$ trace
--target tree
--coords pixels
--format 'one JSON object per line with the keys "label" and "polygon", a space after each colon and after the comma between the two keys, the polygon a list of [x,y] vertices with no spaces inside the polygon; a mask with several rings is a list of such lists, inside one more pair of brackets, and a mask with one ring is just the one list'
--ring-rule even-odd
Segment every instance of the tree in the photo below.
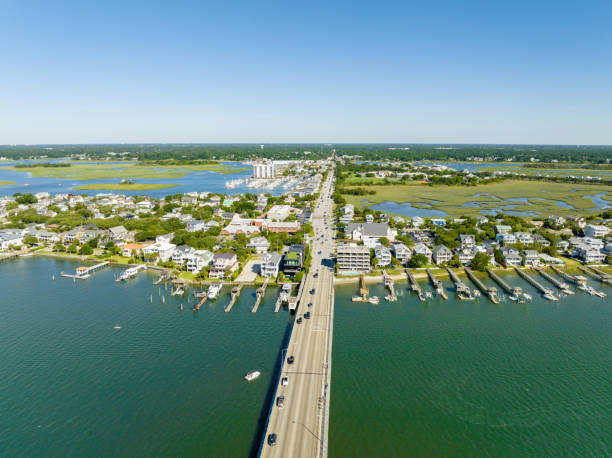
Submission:
{"label": "tree", "polygon": [[60,252],[66,252],[66,248],[61,242],[57,242],[53,247],[53,251]]}
{"label": "tree", "polygon": [[381,237],[379,240],[382,246],[387,247],[389,247],[390,242],[389,241],[386,237]]}
{"label": "tree", "polygon": [[502,252],[497,248],[495,248],[494,253],[494,258],[496,263],[501,265],[505,263],[505,259]]}
{"label": "tree", "polygon": [[471,262],[471,267],[475,270],[481,271],[485,271],[487,267],[489,264],[491,257],[487,254],[482,252],[478,252],[474,257]]}
{"label": "tree", "polygon": [[428,258],[425,255],[421,254],[416,254],[410,259],[409,266],[413,268],[417,268],[425,266],[428,262]]}
{"label": "tree", "polygon": [[16,203],[20,204],[24,204],[24,205],[36,203],[38,202],[37,198],[32,194],[31,193],[27,193],[23,194],[17,193],[16,195],[15,193],[16,200],[15,198]]}
{"label": "tree", "polygon": [[79,250],[79,254],[82,255],[89,255],[93,254],[93,250],[91,246],[90,245],[86,243],[87,244],[82,245],[80,249]]}
{"label": "tree", "polygon": [[451,259],[448,264],[452,267],[456,268],[461,267],[461,262],[457,254],[455,254]]}
{"label": "tree", "polygon": [[37,238],[31,235],[26,235],[23,240],[25,244],[31,247],[32,246],[38,243],[38,242]]}

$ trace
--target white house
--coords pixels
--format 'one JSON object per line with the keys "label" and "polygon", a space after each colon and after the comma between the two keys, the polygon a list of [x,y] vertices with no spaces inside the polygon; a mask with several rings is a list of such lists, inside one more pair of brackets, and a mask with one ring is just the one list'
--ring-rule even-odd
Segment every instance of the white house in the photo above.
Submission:
{"label": "white house", "polygon": [[527,266],[533,267],[534,266],[539,266],[540,264],[540,258],[539,253],[535,250],[525,250],[523,251],[524,261],[524,265]]}
{"label": "white house", "polygon": [[185,226],[186,231],[191,232],[203,231],[205,226],[205,225],[204,221],[196,219],[187,222],[186,227]]}
{"label": "white house", "polygon": [[278,275],[281,262],[282,258],[280,254],[273,252],[264,255],[261,260],[260,269],[260,275],[263,277],[274,278]]}
{"label": "white house", "polygon": [[439,265],[440,264],[448,263],[452,258],[452,253],[450,249],[443,245],[438,245],[433,248],[432,253],[432,258],[434,263]]}
{"label": "white house", "polygon": [[259,237],[254,237],[250,240],[246,246],[247,248],[252,249],[259,254],[267,253],[269,249],[270,243],[266,238],[262,236],[257,236]]}
{"label": "white house", "polygon": [[209,276],[212,278],[223,278],[229,273],[233,272],[238,269],[238,260],[235,253],[224,252],[226,253],[218,253],[214,255],[213,259],[213,263],[211,267]]}
{"label": "white house", "polygon": [[172,262],[179,266],[183,265],[192,254],[195,253],[195,249],[192,247],[187,245],[183,245],[175,248],[172,254]]}
{"label": "white house", "polygon": [[158,259],[164,262],[166,262],[171,259],[173,253],[176,245],[161,241],[163,242],[157,242],[142,249],[143,254],[146,258],[154,254],[158,254]]}
{"label": "white house", "polygon": [[403,263],[409,260],[411,256],[411,251],[405,244],[398,242],[392,244],[392,247],[394,255],[399,261]]}
{"label": "white house", "polygon": [[186,270],[189,272],[196,273],[200,272],[203,268],[211,263],[213,259],[213,253],[207,250],[197,250],[186,258]]}
{"label": "white house", "polygon": [[374,250],[375,250],[375,256],[377,260],[377,264],[380,266],[386,266],[391,264],[391,253],[389,249],[381,245],[377,245]]}
{"label": "white house", "polygon": [[425,244],[421,243],[416,243],[413,249],[413,255],[421,254],[427,257],[428,261],[428,263],[431,263],[432,253],[432,252]]}

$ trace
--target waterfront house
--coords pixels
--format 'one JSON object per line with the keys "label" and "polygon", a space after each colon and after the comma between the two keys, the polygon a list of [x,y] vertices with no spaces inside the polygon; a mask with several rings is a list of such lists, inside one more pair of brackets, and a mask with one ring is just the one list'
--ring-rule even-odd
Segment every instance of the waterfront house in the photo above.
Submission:
{"label": "waterfront house", "polygon": [[338,246],[337,251],[337,263],[339,273],[366,272],[370,270],[370,251],[367,247],[354,244],[343,244]]}
{"label": "waterfront house", "polygon": [[164,262],[166,262],[171,259],[173,253],[176,245],[162,241],[160,241],[145,247],[142,250],[144,256],[146,260],[154,259],[158,259]]}
{"label": "waterfront house", "polygon": [[127,257],[137,256],[145,248],[153,244],[149,242],[147,243],[128,243],[121,246],[120,248],[122,252],[122,256]]}
{"label": "waterfront house", "polygon": [[213,256],[213,263],[210,270],[209,276],[212,278],[225,278],[229,274],[237,270],[238,266],[238,260],[235,253],[224,252],[226,253],[218,253]]}
{"label": "waterfront house", "polygon": [[456,250],[456,253],[462,265],[469,265],[477,252],[476,248],[477,247],[473,246],[469,248],[461,248],[461,247]]}
{"label": "waterfront house", "polygon": [[183,245],[175,248],[172,254],[172,262],[178,266],[182,266],[184,264],[188,257],[195,253],[195,249],[192,247],[187,245]]}
{"label": "waterfront house", "polygon": [[540,258],[539,253],[535,250],[523,250],[524,261],[524,265],[530,267],[539,266],[540,264]]}
{"label": "waterfront house", "polygon": [[375,257],[377,261],[377,266],[386,266],[390,264],[392,259],[391,252],[388,248],[381,245],[377,245],[374,249]]}
{"label": "waterfront house", "polygon": [[5,251],[9,250],[10,247],[17,247],[23,245],[23,236],[19,234],[9,233],[0,233],[0,250]]}
{"label": "waterfront house", "polygon": [[438,245],[433,248],[432,253],[432,257],[433,261],[436,265],[447,263],[452,259],[452,253],[450,249],[443,245]]}
{"label": "waterfront house", "polygon": [[207,250],[197,250],[186,257],[186,270],[192,273],[196,273],[200,272],[203,268],[211,264],[213,259],[213,253]]}
{"label": "waterfront house", "polygon": [[262,277],[273,278],[277,277],[278,275],[282,258],[280,254],[273,252],[272,253],[268,253],[262,256],[260,267],[260,274]]}
{"label": "waterfront house", "polygon": [[606,255],[599,250],[600,249],[590,247],[586,244],[576,246],[573,251],[573,255],[586,263],[602,263],[605,259]]}
{"label": "waterfront house", "polygon": [[305,246],[300,244],[296,245],[290,245],[288,252],[284,255],[283,264],[283,273],[290,275],[294,275],[302,270],[303,264],[305,260]]}
{"label": "waterfront house", "polygon": [[379,240],[384,237],[389,240],[393,240],[393,234],[388,224],[386,223],[348,223],[345,229],[346,236],[353,240],[359,240],[363,241],[364,245],[369,248],[373,248],[380,243]]}

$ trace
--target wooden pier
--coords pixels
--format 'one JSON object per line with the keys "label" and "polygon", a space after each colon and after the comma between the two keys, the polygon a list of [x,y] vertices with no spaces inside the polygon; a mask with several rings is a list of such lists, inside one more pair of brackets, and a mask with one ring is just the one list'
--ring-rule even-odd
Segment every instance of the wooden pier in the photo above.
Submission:
{"label": "wooden pier", "polygon": [[488,268],[487,271],[490,277],[502,287],[507,293],[515,296],[519,296],[522,292],[522,288],[518,286],[511,286],[503,280],[500,276],[495,273],[492,269]]}
{"label": "wooden pier", "polygon": [[387,274],[385,270],[383,268],[382,272],[383,276],[383,282],[386,287],[388,287],[390,294],[386,296],[385,297],[386,301],[393,302],[397,301],[397,297],[394,290],[394,280],[388,275]]}
{"label": "wooden pier", "polygon": [[454,283],[456,292],[459,298],[463,300],[473,300],[474,298],[469,288],[458,276],[451,268],[447,267],[447,270],[451,279]]}
{"label": "wooden pier", "polygon": [[411,272],[408,268],[405,269],[411,288],[411,290],[417,293],[419,299],[423,302],[425,301],[425,297],[419,284]]}
{"label": "wooden pier", "polygon": [[275,306],[274,313],[278,313],[283,303],[289,303],[289,300],[291,292],[291,284],[289,283],[284,283],[279,293],[279,295],[275,304]]}
{"label": "wooden pier", "polygon": [[157,285],[163,282],[168,281],[171,277],[171,271],[168,270],[161,273],[160,277],[154,282],[154,285]]}
{"label": "wooden pier", "polygon": [[92,272],[96,271],[110,264],[108,260],[95,265],[87,267],[88,266],[81,266],[77,268],[75,274],[66,274],[63,272],[61,272],[61,276],[64,277],[76,279],[86,279],[90,278]]}
{"label": "wooden pier", "polygon": [[269,279],[270,278],[266,278],[262,287],[258,288],[256,292],[257,299],[252,309],[252,313],[256,313],[262,300],[263,300]]}
{"label": "wooden pier", "polygon": [[587,281],[586,277],[579,275],[581,276],[575,276],[568,273],[556,266],[551,266],[551,269],[556,273],[568,281],[575,284],[579,286],[586,286],[586,281]]}
{"label": "wooden pier", "polygon": [[568,294],[574,294],[574,291],[572,291],[567,283],[559,281],[559,280],[553,277],[542,269],[534,266],[534,270],[550,282],[559,288],[563,293]]}
{"label": "wooden pier", "polygon": [[608,274],[604,272],[589,266],[585,267],[581,266],[578,266],[580,270],[599,280],[600,281],[605,284],[612,285],[612,275]]}
{"label": "wooden pier", "polygon": [[206,302],[207,298],[207,296],[208,295],[204,294],[201,299],[193,308],[194,311],[196,311],[200,309],[202,305]]}
{"label": "wooden pier", "polygon": [[242,287],[242,285],[237,285],[232,288],[231,293],[231,299],[227,306],[225,307],[224,312],[230,312],[236,301],[239,298]]}
{"label": "wooden pier", "polygon": [[367,286],[364,271],[360,275],[360,284],[359,295],[353,296],[351,300],[354,302],[368,302],[374,304],[378,304],[380,299],[376,296],[369,297],[369,289]]}
{"label": "wooden pier", "polygon": [[427,271],[428,276],[437,294],[446,300],[448,300],[448,297],[444,290],[444,288],[441,280],[437,279],[435,275],[432,270],[428,268]]}
{"label": "wooden pier", "polygon": [[547,288],[542,285],[536,280],[521,269],[515,266],[515,271],[523,278],[531,284],[542,293],[545,298],[554,301],[558,301],[558,297],[554,296],[553,291],[549,288]]}
{"label": "wooden pier", "polygon": [[482,292],[484,294],[495,304],[499,304],[499,300],[497,296],[497,289],[494,287],[489,287],[484,284],[476,275],[471,269],[465,267],[464,269],[466,273],[471,280]]}

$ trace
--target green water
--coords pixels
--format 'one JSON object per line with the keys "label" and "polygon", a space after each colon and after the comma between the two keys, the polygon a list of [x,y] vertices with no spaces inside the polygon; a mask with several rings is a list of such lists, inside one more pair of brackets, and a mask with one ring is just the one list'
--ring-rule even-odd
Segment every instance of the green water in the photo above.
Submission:
{"label": "green water", "polygon": [[[544,300],[522,279],[511,275],[507,280],[533,295],[534,299],[528,306],[507,302],[496,306],[482,298],[475,303],[458,301],[450,296],[449,301],[433,300],[424,305],[413,296],[405,296],[394,305],[383,301],[377,306],[349,302],[356,289],[356,285],[336,287],[329,455],[333,457],[530,456],[612,456],[612,288],[603,289],[595,280],[588,283],[607,292],[608,299],[593,298],[581,292],[555,303]],[[381,297],[385,295],[381,286],[374,286],[370,291]]]}
{"label": "green water", "polygon": [[[205,304],[199,312],[191,312],[186,298],[173,298],[166,292],[166,303],[162,304],[152,275],[143,273],[126,284],[115,283],[112,278],[121,270],[106,267],[87,280],[74,282],[59,276],[60,271],[73,272],[78,263],[39,257],[6,262],[0,266],[0,456],[248,456],[252,451],[274,367],[288,323],[288,313],[273,314],[276,293],[271,289],[258,313],[251,314],[255,290],[244,289],[240,299],[229,314],[222,310],[230,299],[226,288],[215,302]],[[243,380],[244,373],[251,369],[261,370],[262,376],[250,384]],[[184,311],[178,309],[183,301]]]}
{"label": "green water", "polygon": [[[250,456],[256,450],[275,366],[288,325],[288,313],[273,314],[276,291],[271,289],[258,313],[251,313],[255,290],[247,288],[230,313],[222,312],[229,299],[226,288],[215,302],[205,304],[199,312],[190,311],[194,298],[173,298],[161,287],[167,302],[162,304],[151,274],[144,273],[122,285],[112,281],[119,269],[106,268],[88,280],[75,282],[59,277],[59,271],[73,272],[78,263],[41,257],[0,263],[0,456]],[[604,300],[580,293],[556,303],[545,301],[522,279],[510,275],[507,280],[532,294],[535,300],[526,305],[506,302],[496,306],[481,297],[476,303],[434,299],[425,304],[406,294],[406,284],[397,283],[404,296],[395,304],[368,305],[349,302],[356,285],[336,287],[329,456],[333,457],[472,456],[611,456],[612,452],[612,288]],[[251,384],[241,378],[250,369],[259,369],[263,375]],[[384,297],[382,286],[372,286],[372,293]]]}

